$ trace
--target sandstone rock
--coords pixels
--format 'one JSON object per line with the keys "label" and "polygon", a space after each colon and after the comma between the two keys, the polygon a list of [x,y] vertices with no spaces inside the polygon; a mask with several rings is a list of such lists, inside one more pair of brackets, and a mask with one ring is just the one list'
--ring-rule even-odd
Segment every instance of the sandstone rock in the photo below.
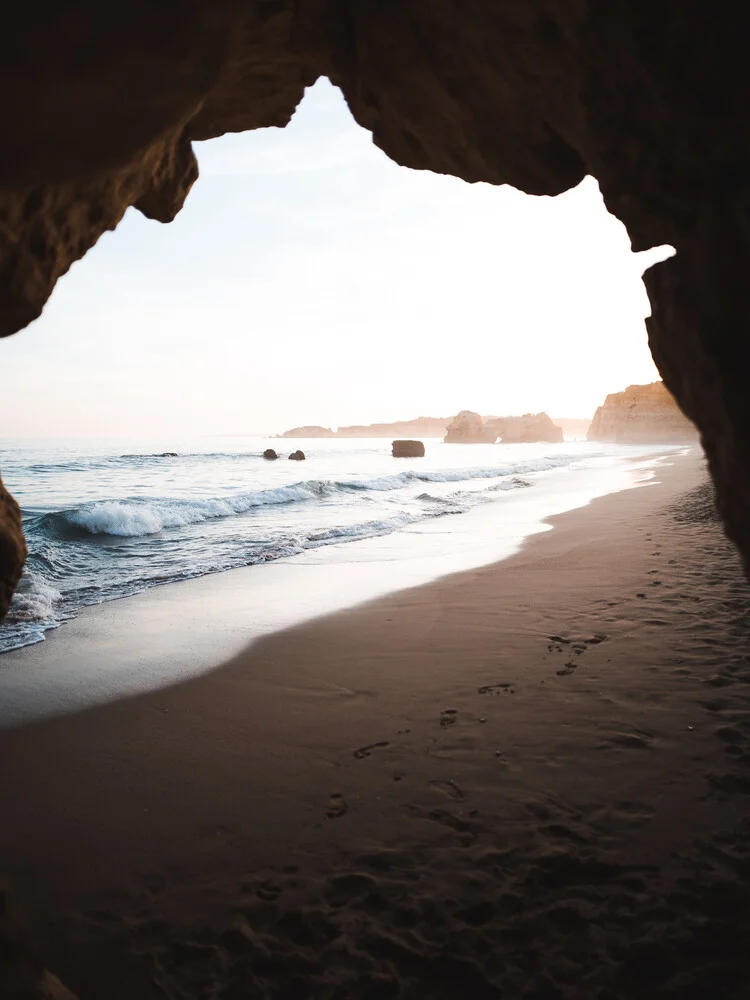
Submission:
{"label": "sandstone rock", "polygon": [[425,447],[422,441],[415,440],[394,440],[392,443],[392,456],[399,458],[425,457]]}
{"label": "sandstone rock", "polygon": [[649,443],[662,444],[696,442],[698,434],[697,429],[682,412],[674,399],[661,381],[645,385],[632,385],[622,392],[609,394],[596,412],[587,435],[587,440],[623,443]]}
{"label": "sandstone rock", "polygon": [[274,460],[278,459],[278,455],[276,451],[269,448],[264,451],[263,455],[264,459],[270,460]]}
{"label": "sandstone rock", "polygon": [[21,577],[27,553],[26,543],[23,535],[21,514],[17,503],[5,488],[0,479],[0,620],[7,612],[16,586]]}
{"label": "sandstone rock", "polygon": [[463,410],[449,424],[444,439],[444,443],[493,443],[497,437],[497,433],[491,428],[486,427],[482,418],[479,414],[472,411]]}
{"label": "sandstone rock", "polygon": [[490,431],[494,431],[503,443],[533,443],[537,442],[556,443],[563,443],[563,429],[556,425],[546,413],[542,413],[496,418],[488,418],[485,422],[485,427]]}
{"label": "sandstone rock", "polygon": [[306,460],[305,453],[301,450],[296,450],[289,455],[289,460],[298,461],[302,461]]}

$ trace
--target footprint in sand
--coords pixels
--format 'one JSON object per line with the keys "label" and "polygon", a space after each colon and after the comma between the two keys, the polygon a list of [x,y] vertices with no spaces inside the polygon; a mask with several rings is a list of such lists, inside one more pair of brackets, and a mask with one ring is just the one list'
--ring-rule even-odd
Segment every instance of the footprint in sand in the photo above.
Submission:
{"label": "footprint in sand", "polygon": [[607,640],[608,636],[601,634],[596,634],[589,638],[574,640],[565,638],[555,635],[549,636],[550,645],[548,645],[548,651],[552,651],[563,652],[563,645],[568,645],[577,655],[581,655],[586,650],[588,646],[599,644]]}
{"label": "footprint in sand", "polygon": [[440,726],[444,728],[454,725],[457,720],[457,709],[446,709],[441,712],[440,719]]}
{"label": "footprint in sand", "polygon": [[573,661],[569,661],[568,663],[564,664],[563,668],[557,670],[556,673],[559,676],[566,676],[572,674],[576,670],[577,666]]}
{"label": "footprint in sand", "polygon": [[353,756],[357,759],[364,759],[371,756],[373,750],[384,748],[390,745],[390,741],[379,741],[372,744],[361,747],[353,752]]}
{"label": "footprint in sand", "polygon": [[267,879],[256,886],[255,893],[258,898],[266,902],[273,902],[282,894],[282,888],[277,882]]}
{"label": "footprint in sand", "polygon": [[[446,810],[436,809],[427,813],[426,818],[434,822],[447,827],[457,833],[468,835],[471,840],[476,840],[476,835],[473,825],[467,821],[462,819]],[[468,840],[463,844],[468,847]]]}
{"label": "footprint in sand", "polygon": [[465,795],[457,784],[450,779],[445,781],[434,781],[430,782],[430,787],[442,793],[454,801],[465,801]]}
{"label": "footprint in sand", "polygon": [[491,684],[482,686],[477,689],[479,694],[486,695],[494,695],[504,693],[508,693],[512,688],[512,683],[503,682],[501,683]]}
{"label": "footprint in sand", "polygon": [[547,636],[549,645],[547,647],[548,651],[563,652],[563,646],[570,644],[571,640],[561,636],[555,635]]}
{"label": "footprint in sand", "polygon": [[335,819],[343,817],[348,811],[348,805],[340,793],[334,793],[329,796],[328,805],[325,815],[329,819]]}

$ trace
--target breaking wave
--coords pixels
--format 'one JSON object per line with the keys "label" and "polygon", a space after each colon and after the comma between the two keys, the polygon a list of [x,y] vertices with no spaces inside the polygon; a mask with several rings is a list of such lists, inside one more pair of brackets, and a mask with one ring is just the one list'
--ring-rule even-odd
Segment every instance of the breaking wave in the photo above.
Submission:
{"label": "breaking wave", "polygon": [[[498,469],[453,470],[438,472],[405,472],[397,475],[369,480],[327,481],[312,480],[266,490],[248,492],[220,498],[198,499],[154,499],[137,497],[120,500],[105,500],[88,503],[79,507],[42,515],[41,525],[62,537],[69,537],[76,529],[92,535],[108,535],[122,537],[140,537],[213,519],[231,517],[263,506],[310,502],[341,494],[356,492],[388,492],[402,489],[415,483],[450,483],[504,477],[520,472],[545,471],[569,463],[562,457],[524,463]],[[515,477],[505,479],[489,489],[510,489],[529,484]]]}

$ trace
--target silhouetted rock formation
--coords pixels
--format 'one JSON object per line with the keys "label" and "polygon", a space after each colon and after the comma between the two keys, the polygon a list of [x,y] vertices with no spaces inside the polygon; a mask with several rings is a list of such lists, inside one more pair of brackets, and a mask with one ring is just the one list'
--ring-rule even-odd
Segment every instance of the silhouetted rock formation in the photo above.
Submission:
{"label": "silhouetted rock formation", "polygon": [[[101,18],[95,4],[72,0],[58,5],[16,4],[4,25],[3,89],[14,96],[0,136],[0,335],[12,333],[38,317],[58,278],[132,207],[163,223],[175,217],[198,174],[192,141],[288,122],[307,86],[323,74],[341,87],[355,120],[372,132],[374,143],[397,163],[552,196],[576,185],[589,173],[596,178],[608,209],[625,223],[634,251],[669,243],[677,255],[648,269],[644,277],[653,310],[647,322],[651,350],[667,386],[701,431],[726,528],[750,561],[750,399],[747,392],[750,236],[750,146],[737,138],[750,102],[746,49],[750,28],[750,5],[717,10],[716,5],[668,0],[647,5],[626,0],[548,4],[527,0],[379,4],[311,2],[286,3],[186,2],[179,7],[132,0],[125,18]],[[13,588],[16,548],[2,567],[4,586]]]}
{"label": "silhouetted rock formation", "polygon": [[297,427],[286,431],[279,437],[286,438],[329,438],[337,436],[332,429],[315,425]]}
{"label": "silhouetted rock formation", "polygon": [[497,437],[497,433],[486,427],[482,418],[479,414],[471,411],[463,410],[449,424],[444,439],[445,443],[493,443]]}
{"label": "silhouetted rock formation", "polygon": [[301,450],[297,449],[288,456],[289,460],[296,461],[302,461],[306,460],[305,453]]}
{"label": "silhouetted rock formation", "polygon": [[587,435],[588,440],[622,443],[672,443],[693,442],[697,440],[698,433],[696,428],[680,410],[674,398],[661,381],[645,385],[632,385],[622,392],[609,394],[603,405],[597,409]]}
{"label": "silhouetted rock formation", "polygon": [[415,440],[394,440],[392,443],[392,456],[399,458],[424,457],[425,453],[425,447],[422,441]]}
{"label": "silhouetted rock formation", "polygon": [[562,443],[563,439],[563,430],[556,425],[545,412],[534,414],[527,414],[520,416],[489,418],[485,421],[485,427],[488,432],[494,432],[500,439],[502,443],[533,443],[537,442]]}
{"label": "silhouetted rock formation", "polygon": [[278,455],[275,450],[271,449],[266,449],[263,454],[264,459],[271,460],[278,459]]}
{"label": "silhouetted rock formation", "polygon": [[23,535],[21,514],[17,503],[3,485],[0,478],[0,618],[4,617],[8,609],[16,586],[21,577],[27,553],[26,543]]}

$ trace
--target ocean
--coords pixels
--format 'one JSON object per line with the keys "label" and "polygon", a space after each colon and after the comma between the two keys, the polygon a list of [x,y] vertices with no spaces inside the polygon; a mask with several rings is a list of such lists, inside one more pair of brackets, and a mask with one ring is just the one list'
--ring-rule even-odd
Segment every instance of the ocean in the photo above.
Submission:
{"label": "ocean", "polygon": [[[21,505],[30,557],[7,619],[0,626],[0,653],[38,642],[87,606],[130,596],[153,587],[246,566],[291,559],[317,549],[323,558],[340,558],[342,547],[367,539],[388,538],[406,557],[415,538],[446,554],[465,544],[466,534],[456,529],[462,517],[483,508],[482,529],[496,540],[507,534],[508,552],[519,543],[518,518],[510,515],[522,505],[538,519],[580,505],[595,496],[631,485],[635,470],[648,477],[649,454],[664,453],[665,447],[631,447],[571,441],[562,444],[450,445],[428,440],[424,459],[392,459],[389,441],[362,439],[277,440],[230,436],[189,441],[0,441],[0,469],[6,485]],[[305,462],[288,461],[287,454],[299,447],[308,455]],[[281,456],[276,462],[263,459],[262,452],[273,446]]]}

